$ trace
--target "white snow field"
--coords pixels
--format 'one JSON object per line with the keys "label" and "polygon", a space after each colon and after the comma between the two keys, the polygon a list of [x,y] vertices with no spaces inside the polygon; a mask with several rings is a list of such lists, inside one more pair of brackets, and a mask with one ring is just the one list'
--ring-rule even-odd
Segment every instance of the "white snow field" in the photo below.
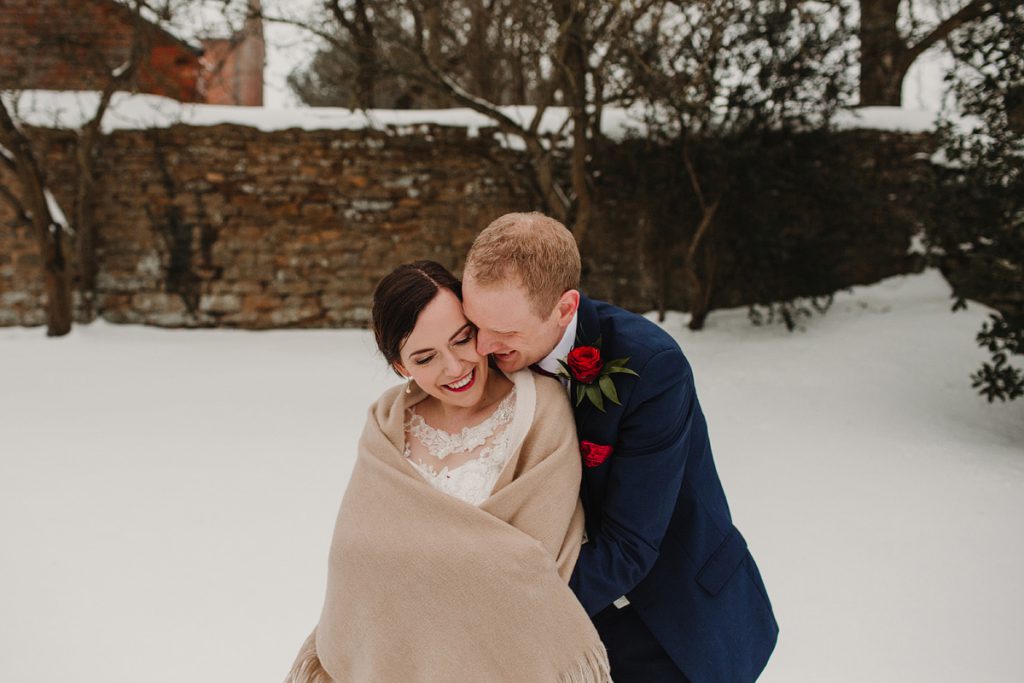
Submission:
{"label": "white snow field", "polygon": [[[0,680],[21,683],[179,683],[280,681],[319,614],[331,531],[368,404],[396,378],[387,372],[366,331],[187,331],[96,323],[51,340],[40,329],[0,329]],[[1024,401],[992,406],[974,394],[967,377],[984,356],[973,337],[987,311],[980,304],[952,315],[947,284],[930,270],[840,294],[832,311],[792,335],[780,327],[753,328],[742,309],[714,312],[703,332],[690,333],[681,314],[665,323],[692,361],[716,456],[734,516],[760,565],[781,626],[780,643],[761,681],[773,682],[1012,682],[1024,675]]]}

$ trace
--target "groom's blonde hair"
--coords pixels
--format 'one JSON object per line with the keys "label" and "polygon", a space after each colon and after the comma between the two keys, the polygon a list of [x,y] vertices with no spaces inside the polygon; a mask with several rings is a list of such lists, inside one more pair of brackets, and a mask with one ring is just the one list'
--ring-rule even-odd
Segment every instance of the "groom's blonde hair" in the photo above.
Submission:
{"label": "groom's blonde hair", "polygon": [[571,289],[579,289],[581,266],[579,250],[572,234],[562,223],[539,212],[506,214],[493,221],[476,238],[468,254],[464,274],[471,277],[483,287],[513,280],[525,288],[532,309],[540,318],[548,318],[562,294]]}

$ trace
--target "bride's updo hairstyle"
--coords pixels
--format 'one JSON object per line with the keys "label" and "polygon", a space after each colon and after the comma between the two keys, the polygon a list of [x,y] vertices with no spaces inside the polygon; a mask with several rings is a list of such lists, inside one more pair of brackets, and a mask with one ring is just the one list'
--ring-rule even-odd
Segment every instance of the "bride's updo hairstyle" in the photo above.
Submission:
{"label": "bride's updo hairstyle", "polygon": [[423,260],[400,265],[378,283],[373,295],[372,314],[372,325],[378,349],[394,370],[394,363],[400,360],[400,348],[412,332],[420,314],[442,288],[450,290],[461,302],[462,298],[461,282],[441,264],[433,261]]}

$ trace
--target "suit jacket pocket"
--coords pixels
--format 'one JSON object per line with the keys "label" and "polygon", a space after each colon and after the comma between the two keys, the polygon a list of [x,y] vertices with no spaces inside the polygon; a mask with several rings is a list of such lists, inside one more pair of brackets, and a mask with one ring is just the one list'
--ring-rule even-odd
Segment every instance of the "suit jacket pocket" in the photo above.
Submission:
{"label": "suit jacket pocket", "polygon": [[730,531],[697,573],[696,579],[703,589],[713,596],[717,595],[736,571],[747,555],[747,543],[736,527],[732,527]]}

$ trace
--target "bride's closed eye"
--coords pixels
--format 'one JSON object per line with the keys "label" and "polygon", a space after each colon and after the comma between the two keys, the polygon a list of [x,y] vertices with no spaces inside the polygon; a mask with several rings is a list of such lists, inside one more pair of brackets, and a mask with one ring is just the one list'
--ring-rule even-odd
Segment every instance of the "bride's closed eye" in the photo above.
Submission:
{"label": "bride's closed eye", "polygon": [[470,329],[464,336],[453,342],[456,345],[464,345],[468,343],[474,339],[476,335],[476,329]]}
{"label": "bride's closed eye", "polygon": [[[465,334],[452,342],[453,345],[459,346],[463,346],[474,340],[476,333],[476,328],[469,328]],[[427,364],[436,356],[432,355],[414,360],[414,364],[421,366]]]}

